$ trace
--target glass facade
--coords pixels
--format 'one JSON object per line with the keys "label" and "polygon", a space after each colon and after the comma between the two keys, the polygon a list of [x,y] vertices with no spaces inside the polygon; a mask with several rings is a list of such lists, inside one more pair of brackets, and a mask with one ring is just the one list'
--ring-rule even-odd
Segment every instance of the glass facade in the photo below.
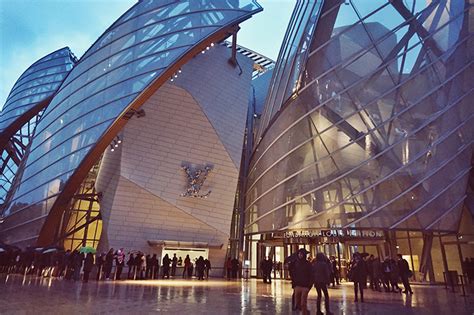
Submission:
{"label": "glass facade", "polygon": [[[300,19],[315,26],[298,26],[306,31],[301,40],[311,37],[304,64],[291,79],[284,73],[294,58],[287,58],[282,47],[271,83],[258,141],[250,164],[246,196],[246,234],[300,229],[326,229],[330,228],[440,231],[457,232],[464,204],[471,165],[474,109],[471,105],[474,84],[472,80],[473,62],[469,55],[469,18],[473,9],[464,1],[353,1],[317,1],[320,12],[311,7],[306,8],[316,18]],[[288,88],[284,98],[277,96],[281,91],[281,80]],[[297,32],[291,22],[287,33]],[[301,15],[297,5],[293,18]]]}
{"label": "glass facade", "polygon": [[223,38],[231,34],[232,27],[249,18],[263,9],[254,0],[226,1],[203,0],[199,1],[140,1],[118,19],[87,51],[62,84],[44,113],[36,128],[27,158],[21,170],[21,178],[12,189],[12,195],[5,204],[3,214],[5,218],[0,235],[4,234],[8,235],[8,241],[19,238],[15,234],[21,235],[20,240],[35,240],[39,233],[39,228],[28,229],[29,224],[34,223],[36,228],[47,217],[57,197],[60,196],[69,180],[94,147],[121,116],[125,115],[132,102],[154,82],[158,81],[168,68],[184,63],[186,57],[190,59],[194,47],[211,43],[212,35],[221,34]]}
{"label": "glass facade", "polygon": [[20,163],[28,147],[35,128],[45,108],[49,103],[52,97],[77,60],[72,54],[69,48],[67,47],[56,51],[42,58],[30,66],[20,77],[14,85],[0,114],[0,149],[1,153],[0,160],[0,206],[4,203],[8,193],[13,184]]}

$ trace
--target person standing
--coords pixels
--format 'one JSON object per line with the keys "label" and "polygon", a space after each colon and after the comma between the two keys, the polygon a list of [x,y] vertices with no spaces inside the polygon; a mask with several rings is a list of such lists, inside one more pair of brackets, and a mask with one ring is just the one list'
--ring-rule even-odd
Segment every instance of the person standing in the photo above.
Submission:
{"label": "person standing", "polygon": [[73,263],[74,273],[73,280],[75,281],[80,280],[80,274],[82,266],[83,258],[84,260],[83,254],[78,252],[79,251],[74,251],[73,254]]}
{"label": "person standing", "polygon": [[331,276],[331,282],[333,287],[335,287],[336,284],[339,285],[339,272],[337,262],[334,255],[330,257]]}
{"label": "person standing", "polygon": [[198,279],[199,280],[204,280],[204,273],[205,265],[204,260],[202,256],[200,256],[196,262],[196,271]]}
{"label": "person standing", "polygon": [[148,254],[146,256],[146,265],[145,278],[148,279],[152,278],[152,271],[151,256],[152,255]]}
{"label": "person standing", "polygon": [[228,257],[228,258],[225,264],[227,276],[228,281],[229,280],[231,279],[232,269],[232,261],[231,257]]}
{"label": "person standing", "polygon": [[152,254],[154,255],[150,258],[151,274],[151,279],[157,279],[158,272],[159,268],[159,263],[157,258],[157,254]]}
{"label": "person standing", "polygon": [[231,261],[231,267],[232,275],[232,279],[237,279],[238,277],[238,271],[240,267],[240,263],[238,259],[237,258],[233,258]]}
{"label": "person standing", "polygon": [[398,253],[397,258],[398,256],[398,266],[400,277],[402,281],[404,288],[404,289],[403,293],[408,294],[413,294],[409,281],[409,277],[411,277],[412,273],[409,268],[409,266],[407,260],[403,259],[402,255]]}
{"label": "person standing", "polygon": [[177,258],[177,257],[175,252],[172,259],[171,268],[171,276],[174,277],[175,277],[176,273],[178,259]]}
{"label": "person standing", "polygon": [[390,292],[391,290],[390,280],[391,278],[391,269],[390,258],[388,257],[386,257],[382,264],[383,282],[383,286],[385,290],[385,292]]}
{"label": "person standing", "polygon": [[188,269],[189,269],[191,265],[191,261],[189,255],[186,255],[185,259],[184,260],[183,279],[184,277],[185,279],[188,275]]}
{"label": "person standing", "polygon": [[164,258],[163,256],[163,280],[166,277],[168,280],[170,277],[169,271],[170,267],[170,260],[168,254],[165,254]]}
{"label": "person standing", "polygon": [[261,266],[263,277],[263,283],[271,283],[271,272],[273,267],[273,263],[269,258],[268,256],[263,260],[262,261],[260,265],[262,265]]}
{"label": "person standing", "polygon": [[390,282],[392,289],[391,291],[395,293],[401,293],[402,291],[400,287],[398,287],[398,282],[400,277],[399,268],[397,263],[394,259],[390,259],[391,272],[390,277]]}
{"label": "person standing", "polygon": [[115,255],[116,270],[115,279],[117,280],[121,280],[121,275],[125,262],[125,255],[123,249],[124,248],[122,248],[118,250]]}
{"label": "person standing", "polygon": [[381,288],[380,283],[382,280],[382,264],[379,257],[378,257],[374,259],[373,264],[373,268],[374,286],[374,290],[381,291]]}
{"label": "person standing", "polygon": [[296,308],[302,311],[303,315],[309,314],[307,306],[307,300],[309,291],[313,284],[312,271],[312,267],[310,262],[306,258],[306,253],[307,253],[305,249],[300,249],[298,252],[294,267],[292,281],[295,287],[294,289],[295,293],[295,304]]}
{"label": "person standing", "polygon": [[361,256],[357,251],[353,256],[353,261],[352,259],[350,270],[352,281],[354,282],[354,286],[355,302],[358,302],[358,291],[360,291],[360,302],[364,302],[363,290],[364,286],[363,283],[367,278],[367,267],[365,262]]}
{"label": "person standing", "polygon": [[112,271],[114,256],[114,250],[112,247],[106,255],[104,265],[105,280],[110,280],[110,275]]}
{"label": "person standing", "polygon": [[87,283],[89,279],[89,275],[93,267],[94,263],[94,258],[93,254],[89,252],[86,256],[84,261],[83,272],[84,270],[83,281],[85,283]]}
{"label": "person standing", "polygon": [[330,311],[329,302],[329,296],[327,286],[331,281],[331,274],[332,264],[323,253],[317,253],[316,258],[312,265],[312,272],[314,281],[314,285],[317,291],[317,315],[322,315],[321,308],[321,298],[323,292],[325,299],[325,305],[326,315],[333,315]]}
{"label": "person standing", "polygon": [[134,255],[135,254],[131,253],[129,254],[129,258],[127,262],[128,270],[128,279],[132,279],[134,275],[134,264],[135,260]]}
{"label": "person standing", "polygon": [[207,257],[204,261],[205,267],[205,275],[207,280],[209,277],[209,272],[211,269],[211,264],[209,259]]}

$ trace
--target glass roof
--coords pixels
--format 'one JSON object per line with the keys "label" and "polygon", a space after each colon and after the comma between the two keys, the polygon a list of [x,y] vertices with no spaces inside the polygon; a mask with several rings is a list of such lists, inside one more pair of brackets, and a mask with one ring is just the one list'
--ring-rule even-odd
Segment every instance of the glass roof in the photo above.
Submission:
{"label": "glass roof", "polygon": [[191,0],[187,1],[140,1],[116,21],[91,47],[84,55],[68,76],[46,110],[36,129],[27,161],[23,170],[21,182],[17,187],[6,211],[6,215],[59,194],[67,181],[104,133],[127,108],[134,99],[141,93],[169,67],[177,63],[197,45],[216,33],[241,22],[263,9],[254,1],[240,1]]}

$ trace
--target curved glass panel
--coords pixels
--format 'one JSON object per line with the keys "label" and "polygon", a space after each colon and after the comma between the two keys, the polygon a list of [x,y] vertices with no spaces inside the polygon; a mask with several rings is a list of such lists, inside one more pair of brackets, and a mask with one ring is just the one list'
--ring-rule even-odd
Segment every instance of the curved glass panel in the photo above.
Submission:
{"label": "curved glass panel", "polygon": [[29,67],[20,77],[14,85],[6,101],[0,114],[0,133],[4,130],[20,116],[24,113],[31,109],[40,102],[45,100],[53,95],[59,87],[61,83],[72,68],[75,62],[75,58],[68,47],[56,51],[42,58]]}
{"label": "curved glass panel", "polygon": [[[22,171],[22,178],[15,187],[14,195],[8,201],[5,214],[7,226],[9,216],[13,218],[30,208],[43,206],[47,200],[61,193],[64,186],[80,164],[118,117],[124,113],[133,100],[153,82],[159,78],[165,70],[179,62],[197,45],[207,41],[214,34],[246,20],[263,9],[254,1],[222,1],[206,0],[198,1],[140,1],[115,22],[87,51],[62,84],[59,90],[44,113],[36,129],[27,160]],[[51,203],[47,203],[46,214],[51,208]]]}
{"label": "curved glass panel", "polygon": [[[467,18],[474,10],[463,1],[354,1],[324,3],[315,29],[302,79],[295,92],[273,116],[253,154],[249,170],[246,197],[246,233],[255,233],[306,228],[324,228],[439,229],[452,232],[456,225],[441,218],[446,213],[458,214],[465,196],[472,152],[474,109],[468,102],[473,96],[474,83],[471,79],[474,66],[468,55],[469,32]],[[280,106],[280,102],[267,105],[267,111]]]}
{"label": "curved glass panel", "polygon": [[0,114],[0,150],[1,154],[0,161],[0,207],[4,202],[9,191],[13,184],[20,163],[28,147],[36,125],[39,120],[44,109],[48,104],[50,98],[57,90],[69,71],[73,66],[76,60],[68,47],[56,51],[40,59],[30,66],[19,78],[13,87]]}

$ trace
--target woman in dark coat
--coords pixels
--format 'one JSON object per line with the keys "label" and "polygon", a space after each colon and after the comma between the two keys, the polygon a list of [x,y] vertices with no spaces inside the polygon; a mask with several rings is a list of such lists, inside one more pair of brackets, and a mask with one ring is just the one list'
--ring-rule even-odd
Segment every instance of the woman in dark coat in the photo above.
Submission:
{"label": "woman in dark coat", "polygon": [[84,270],[83,281],[85,283],[87,283],[89,279],[89,275],[93,267],[94,263],[94,257],[92,253],[87,253],[87,254],[84,261],[83,272]]}
{"label": "woman in dark coat", "polygon": [[353,254],[353,259],[351,263],[350,268],[351,279],[354,283],[355,302],[358,302],[358,289],[360,292],[361,302],[364,302],[363,295],[364,281],[366,281],[368,272],[367,266],[361,255],[357,252]]}

